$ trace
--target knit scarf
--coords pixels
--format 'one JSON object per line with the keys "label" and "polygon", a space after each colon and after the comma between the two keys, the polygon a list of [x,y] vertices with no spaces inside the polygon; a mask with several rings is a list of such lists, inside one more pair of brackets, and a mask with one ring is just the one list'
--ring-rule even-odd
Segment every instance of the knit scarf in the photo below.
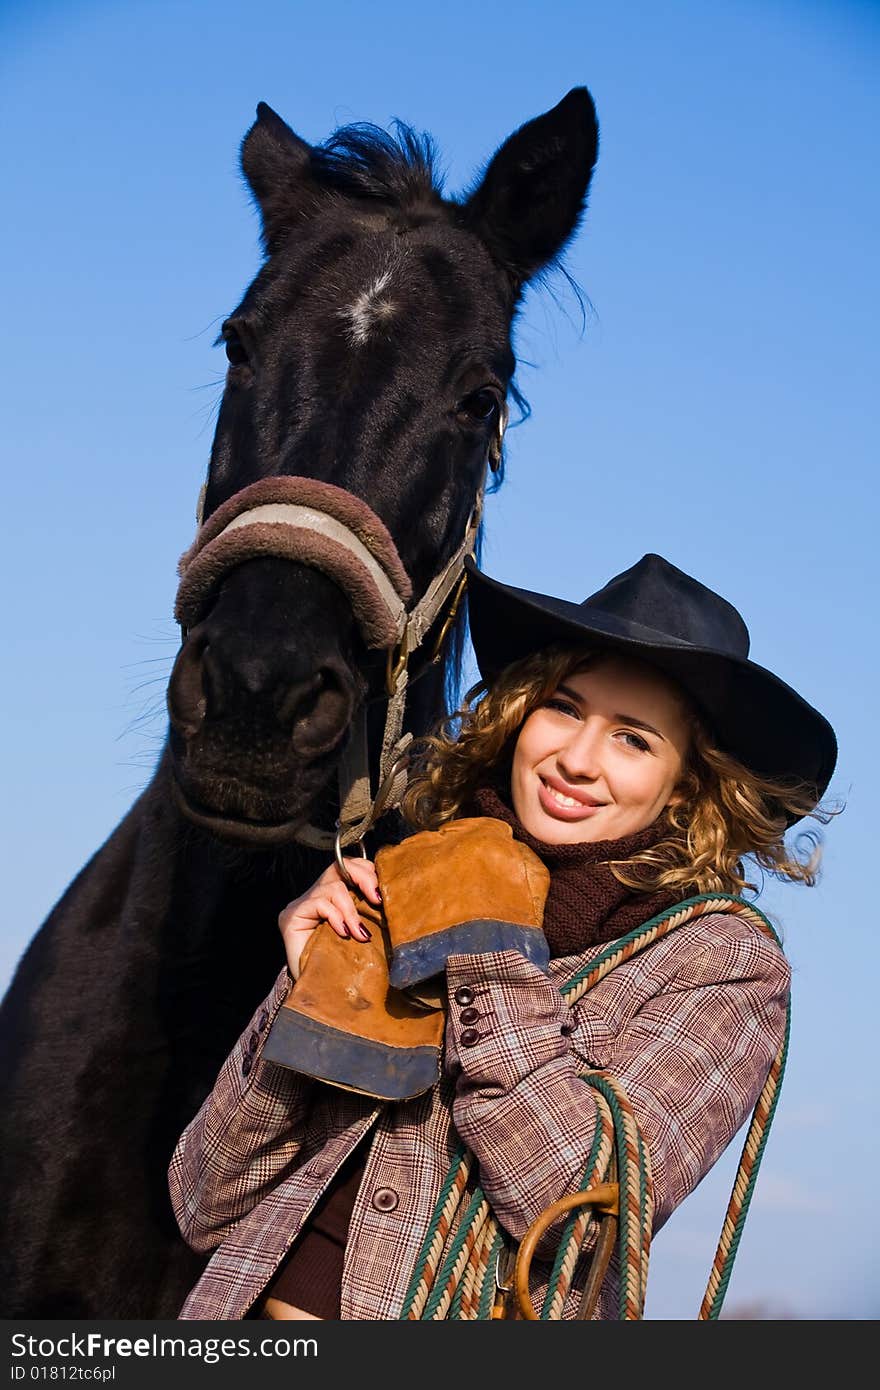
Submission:
{"label": "knit scarf", "polygon": [[550,885],[542,923],[552,958],[578,953],[620,937],[678,901],[681,895],[667,889],[648,891],[633,889],[619,882],[610,869],[608,860],[621,861],[658,843],[668,831],[659,821],[631,835],[614,840],[558,845],[542,842],[528,833],[497,790],[487,787],[476,790],[466,810],[466,814],[491,816],[511,826],[514,837],[538,855],[550,872]]}

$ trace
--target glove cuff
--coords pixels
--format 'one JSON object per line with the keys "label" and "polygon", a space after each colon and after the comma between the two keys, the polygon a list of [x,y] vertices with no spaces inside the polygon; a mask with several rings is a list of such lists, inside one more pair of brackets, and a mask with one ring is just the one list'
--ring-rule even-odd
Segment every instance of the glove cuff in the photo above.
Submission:
{"label": "glove cuff", "polygon": [[389,975],[390,984],[396,989],[404,989],[422,982],[443,971],[449,955],[466,955],[509,950],[517,951],[546,974],[549,964],[549,947],[543,931],[536,927],[492,918],[481,918],[466,921],[395,946],[392,953]]}

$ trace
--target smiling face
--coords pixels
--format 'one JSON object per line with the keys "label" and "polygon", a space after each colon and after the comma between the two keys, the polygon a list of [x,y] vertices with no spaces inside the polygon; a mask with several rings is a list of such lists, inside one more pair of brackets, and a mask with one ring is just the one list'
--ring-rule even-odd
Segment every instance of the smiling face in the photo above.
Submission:
{"label": "smiling face", "polygon": [[525,830],[544,843],[559,844],[615,840],[648,827],[675,798],[690,742],[686,702],[673,683],[642,662],[610,654],[597,659],[588,666],[565,677],[553,694],[527,717],[517,738],[512,765],[511,792],[514,810]]}

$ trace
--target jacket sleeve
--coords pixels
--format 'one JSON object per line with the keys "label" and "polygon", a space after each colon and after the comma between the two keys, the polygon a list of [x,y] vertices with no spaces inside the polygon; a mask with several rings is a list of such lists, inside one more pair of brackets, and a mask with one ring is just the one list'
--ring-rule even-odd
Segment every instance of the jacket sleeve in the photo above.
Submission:
{"label": "jacket sleeve", "polygon": [[218,1246],[239,1220],[251,1210],[294,1169],[303,1141],[303,1121],[309,1108],[314,1082],[290,1070],[261,1059],[262,1049],[271,1024],[288,993],[291,982],[286,966],[280,973],[271,993],[258,1008],[221,1069],[212,1091],[177,1143],[170,1165],[169,1186],[173,1209],[184,1240],[197,1251],[208,1252]]}
{"label": "jacket sleeve", "polygon": [[[446,1034],[446,1072],[455,1079],[454,1124],[479,1161],[482,1185],[500,1222],[518,1239],[547,1205],[581,1186],[597,1122],[595,1094],[580,1075],[591,1068],[609,1072],[626,1091],[651,1159],[656,1230],[711,1167],[753,1109],[784,1034],[790,978],[788,964],[777,944],[740,919],[727,915],[708,916],[681,929],[616,970],[570,1009],[554,983],[515,952],[452,957],[448,967],[449,1011]],[[538,1250],[546,1258],[553,1246],[552,1230]]]}

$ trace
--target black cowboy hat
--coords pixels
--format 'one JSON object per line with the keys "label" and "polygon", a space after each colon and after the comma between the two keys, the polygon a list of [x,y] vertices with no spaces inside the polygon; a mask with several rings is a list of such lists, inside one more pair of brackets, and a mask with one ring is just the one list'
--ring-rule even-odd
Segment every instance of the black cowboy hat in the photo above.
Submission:
{"label": "black cowboy hat", "polygon": [[817,802],[827,787],[838,757],[836,737],[828,721],[777,676],[748,659],[750,641],[747,626],[732,604],[658,555],[648,554],[580,604],[502,584],[479,571],[472,560],[466,560],[470,629],[480,674],[489,681],[510,663],[556,642],[618,651],[647,661],[682,686],[706,720],[717,743],[753,771],[769,778],[803,783],[815,791]]}

